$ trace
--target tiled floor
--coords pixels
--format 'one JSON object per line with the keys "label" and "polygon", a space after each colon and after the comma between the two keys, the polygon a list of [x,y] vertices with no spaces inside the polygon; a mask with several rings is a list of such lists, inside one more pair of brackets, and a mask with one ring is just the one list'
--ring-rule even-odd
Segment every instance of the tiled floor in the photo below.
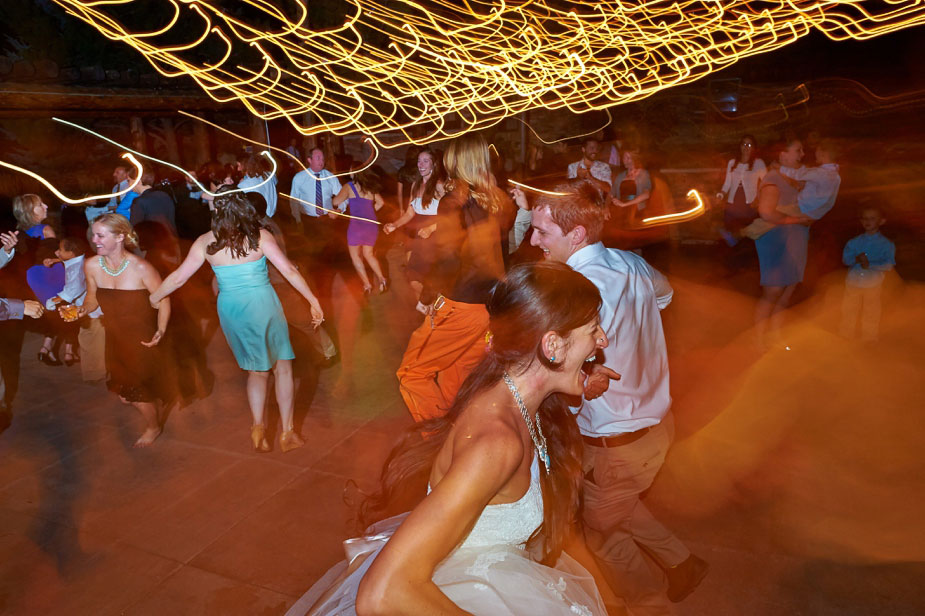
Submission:
{"label": "tiled floor", "polygon": [[[0,614],[223,614],[280,614],[341,556],[340,542],[351,535],[352,508],[344,501],[347,480],[370,486],[392,441],[409,422],[393,374],[415,317],[398,289],[362,305],[336,280],[337,307],[330,317],[342,335],[342,362],[305,378],[296,418],[307,446],[291,453],[252,454],[243,374],[235,368],[220,332],[211,339],[208,358],[219,379],[212,397],[171,413],[163,436],[148,450],[131,449],[142,423],[136,413],[102,388],[82,384],[77,368],[49,368],[34,360],[38,337],[28,334],[22,360],[23,374],[12,427],[0,436]],[[800,320],[788,332],[793,350],[759,356],[749,350],[746,325],[753,299],[703,283],[689,263],[672,268],[675,302],[665,315],[671,353],[678,440],[648,500],[652,509],[713,567],[703,586],[679,607],[683,615],[918,614],[925,612],[925,593],[920,589],[925,555],[925,497],[920,478],[925,473],[922,369],[925,345],[921,324],[922,290],[911,286],[904,290],[905,303],[920,310],[886,312],[883,345],[862,349],[836,338],[832,325],[836,307],[821,294],[795,311]]]}

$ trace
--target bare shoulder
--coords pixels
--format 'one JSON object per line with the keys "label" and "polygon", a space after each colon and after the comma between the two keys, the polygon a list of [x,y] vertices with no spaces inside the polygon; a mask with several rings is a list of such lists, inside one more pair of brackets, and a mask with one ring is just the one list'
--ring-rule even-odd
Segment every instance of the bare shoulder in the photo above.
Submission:
{"label": "bare shoulder", "polygon": [[523,440],[514,414],[510,412],[508,397],[500,395],[498,389],[493,389],[476,396],[472,402],[461,414],[454,429],[453,442],[454,456],[466,453],[482,456],[505,469],[515,469],[522,461],[524,454]]}
{"label": "bare shoulder", "polygon": [[101,270],[99,262],[100,259],[98,255],[92,255],[94,256],[89,256],[84,259],[84,269],[85,273],[95,273]]}

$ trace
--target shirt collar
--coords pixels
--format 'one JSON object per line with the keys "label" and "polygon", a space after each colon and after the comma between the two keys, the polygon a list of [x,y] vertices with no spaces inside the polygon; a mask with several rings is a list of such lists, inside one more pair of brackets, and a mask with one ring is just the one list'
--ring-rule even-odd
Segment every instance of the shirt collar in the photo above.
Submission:
{"label": "shirt collar", "polygon": [[84,255],[79,255],[73,258],[63,261],[65,268],[78,263],[82,263],[84,259]]}
{"label": "shirt collar", "polygon": [[567,259],[566,264],[573,268],[573,269],[582,264],[593,260],[599,255],[601,255],[605,253],[607,249],[602,242],[596,242],[596,243],[588,245],[576,251]]}

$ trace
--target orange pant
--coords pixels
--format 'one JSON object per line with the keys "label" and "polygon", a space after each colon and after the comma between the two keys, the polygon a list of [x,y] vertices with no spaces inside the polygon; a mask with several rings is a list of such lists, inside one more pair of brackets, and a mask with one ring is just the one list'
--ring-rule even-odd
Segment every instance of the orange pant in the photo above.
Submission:
{"label": "orange pant", "polygon": [[421,421],[443,415],[448,410],[464,380],[483,357],[486,349],[485,336],[488,330],[489,318],[485,306],[481,304],[467,304],[447,299],[441,308],[434,314],[433,325],[429,316],[412,334],[397,373],[401,393],[415,421]]}

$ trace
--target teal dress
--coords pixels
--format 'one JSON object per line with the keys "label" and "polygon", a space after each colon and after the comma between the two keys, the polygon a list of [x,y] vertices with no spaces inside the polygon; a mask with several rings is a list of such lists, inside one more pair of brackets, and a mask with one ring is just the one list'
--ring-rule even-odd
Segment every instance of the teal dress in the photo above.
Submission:
{"label": "teal dress", "polygon": [[277,360],[290,360],[295,358],[289,337],[288,327],[281,304],[269,281],[266,256],[255,261],[222,266],[212,266],[218,282],[219,291],[217,309],[222,329],[240,368],[251,371],[267,371],[273,368]]}

